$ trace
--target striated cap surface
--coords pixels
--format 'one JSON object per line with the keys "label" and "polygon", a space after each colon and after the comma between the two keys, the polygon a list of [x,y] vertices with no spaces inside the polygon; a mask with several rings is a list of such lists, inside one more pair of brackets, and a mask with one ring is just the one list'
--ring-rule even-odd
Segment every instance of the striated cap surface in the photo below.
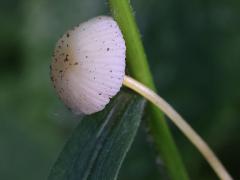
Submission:
{"label": "striated cap surface", "polygon": [[58,41],[55,48],[51,66],[51,79],[55,89],[61,99],[67,107],[77,114],[90,114],[102,110],[112,97],[115,96],[121,87],[125,73],[125,65],[126,49],[124,40],[121,32],[116,22],[111,17],[103,16],[99,16],[81,24],[73,29],[65,33]]}

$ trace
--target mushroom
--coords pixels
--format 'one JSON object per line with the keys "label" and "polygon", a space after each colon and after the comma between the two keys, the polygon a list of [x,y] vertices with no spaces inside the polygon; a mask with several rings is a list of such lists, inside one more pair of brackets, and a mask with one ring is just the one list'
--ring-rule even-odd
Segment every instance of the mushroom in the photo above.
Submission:
{"label": "mushroom", "polygon": [[95,112],[100,111],[108,104],[110,99],[117,94],[121,87],[125,73],[125,65],[126,49],[124,40],[121,32],[116,22],[111,17],[103,16],[99,16],[79,25],[73,29],[65,33],[58,41],[55,48],[51,69],[51,78],[54,86],[60,98],[65,104],[70,109],[76,114],[91,114]]}
{"label": "mushroom", "polygon": [[103,16],[99,16],[81,24],[73,29],[65,33],[58,41],[54,53],[52,63],[50,67],[51,71],[51,79],[56,90],[60,98],[70,110],[77,114],[91,114],[102,110],[109,102],[112,97],[116,95],[121,88],[122,84],[139,93],[164,112],[170,119],[196,147],[205,158],[219,177],[221,179],[228,180],[232,179],[227,171],[207,144],[192,128],[164,99],[148,88],[130,77],[125,75],[125,65],[126,49],[124,40],[120,29],[117,24],[111,17]]}

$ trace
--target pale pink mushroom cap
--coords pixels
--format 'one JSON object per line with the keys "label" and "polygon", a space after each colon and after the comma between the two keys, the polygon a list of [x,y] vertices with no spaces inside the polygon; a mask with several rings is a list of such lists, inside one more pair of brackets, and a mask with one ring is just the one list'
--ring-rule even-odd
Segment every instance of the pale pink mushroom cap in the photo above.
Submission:
{"label": "pale pink mushroom cap", "polygon": [[51,79],[56,90],[60,98],[68,108],[70,108],[75,114],[91,114],[95,112],[100,111],[109,103],[110,99],[118,93],[122,85],[125,72],[125,65],[126,49],[124,40],[121,32],[116,22],[111,17],[103,16],[99,16],[81,24],[63,35],[57,43],[56,46],[51,66]]}

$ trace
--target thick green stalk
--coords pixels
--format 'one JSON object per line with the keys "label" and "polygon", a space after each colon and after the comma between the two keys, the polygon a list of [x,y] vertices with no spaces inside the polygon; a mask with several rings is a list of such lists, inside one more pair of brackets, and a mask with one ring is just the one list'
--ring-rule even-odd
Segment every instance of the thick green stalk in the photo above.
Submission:
{"label": "thick green stalk", "polygon": [[[127,50],[127,64],[130,71],[130,75],[150,88],[156,90],[149,68],[146,55],[141,41],[140,34],[137,27],[133,14],[129,0],[108,0],[112,14],[115,19],[118,23],[122,31],[124,38],[126,42]],[[150,119],[149,124],[151,131],[153,137],[155,142],[156,148],[159,152],[162,158],[169,173],[170,178],[173,180],[187,180],[189,179],[186,171],[169,129],[164,118],[163,113],[159,109],[154,106],[149,104]]]}

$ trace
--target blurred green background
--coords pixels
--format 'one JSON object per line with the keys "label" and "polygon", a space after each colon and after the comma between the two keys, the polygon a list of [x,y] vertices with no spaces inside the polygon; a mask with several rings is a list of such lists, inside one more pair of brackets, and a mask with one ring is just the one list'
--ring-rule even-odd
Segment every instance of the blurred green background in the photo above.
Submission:
{"label": "blurred green background", "polygon": [[[151,0],[132,0],[133,5],[153,74],[160,94],[182,114],[212,147],[235,178],[240,178],[240,84],[240,0]],[[49,66],[53,49],[58,38],[68,29],[88,19],[98,15],[109,14],[107,3],[103,0],[21,0],[0,0],[0,58],[0,164],[0,180],[39,180],[46,179],[51,166],[79,119],[67,111],[55,94],[49,79]],[[160,157],[157,157],[146,129],[142,126],[121,170],[119,179],[136,179],[145,180],[166,179],[167,175]],[[171,123],[169,123],[191,178],[195,180],[210,179],[216,179],[213,172],[196,150]]]}

